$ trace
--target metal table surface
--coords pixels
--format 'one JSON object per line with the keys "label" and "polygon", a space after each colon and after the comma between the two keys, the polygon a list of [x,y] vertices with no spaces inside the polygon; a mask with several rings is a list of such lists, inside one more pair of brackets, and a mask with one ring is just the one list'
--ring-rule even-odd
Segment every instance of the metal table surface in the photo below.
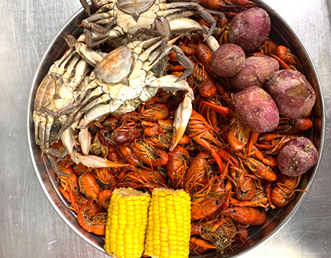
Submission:
{"label": "metal table surface", "polygon": [[[68,19],[81,7],[79,0],[59,0],[55,1],[41,0],[12,1],[0,1],[1,22],[0,27],[0,85],[1,89],[0,100],[0,116],[1,144],[0,154],[2,161],[0,167],[0,257],[25,258],[56,257],[66,258],[89,257],[101,258],[108,257],[88,244],[71,230],[62,220],[48,201],[39,184],[33,168],[27,144],[26,119],[29,90],[36,69],[49,44]],[[330,172],[331,138],[330,121],[331,93],[331,62],[330,48],[331,36],[328,4],[326,0],[305,1],[289,0],[264,0],[281,15],[294,30],[303,42],[317,69],[322,85],[326,107],[326,140],[320,168],[308,195],[292,219],[272,238],[251,251],[244,257],[310,257],[329,257],[331,253],[331,218],[330,191],[331,179]]]}

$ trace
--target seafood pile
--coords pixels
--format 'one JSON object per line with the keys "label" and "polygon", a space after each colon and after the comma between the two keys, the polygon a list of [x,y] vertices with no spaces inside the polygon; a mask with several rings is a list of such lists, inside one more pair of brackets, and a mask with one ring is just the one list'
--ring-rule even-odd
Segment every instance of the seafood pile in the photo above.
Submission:
{"label": "seafood pile", "polygon": [[[218,75],[212,64],[213,56],[220,47],[230,42],[229,32],[232,20],[242,12],[256,7],[256,3],[246,0],[185,2],[147,1],[131,3],[118,0],[92,1],[97,10],[93,13],[85,0],[81,0],[88,17],[80,22],[84,32],[76,39],[68,34],[66,38],[68,48],[61,58],[52,65],[38,88],[35,99],[33,118],[35,125],[35,142],[47,156],[58,179],[58,188],[68,202],[68,208],[76,213],[79,224],[87,231],[101,236],[105,235],[108,206],[114,189],[128,187],[144,192],[152,192],[154,188],[182,189],[191,196],[191,228],[190,253],[200,254],[214,248],[221,254],[245,241],[249,234],[249,226],[263,225],[267,216],[266,210],[285,206],[293,199],[300,183],[301,175],[312,166],[295,176],[280,170],[278,155],[291,141],[302,137],[313,125],[309,112],[294,118],[277,113],[277,124],[272,130],[262,131],[253,130],[236,110],[236,93],[233,89],[235,79]],[[254,51],[245,51],[247,59],[261,56],[271,58],[283,70],[303,71],[300,62],[287,47],[267,37]]]}

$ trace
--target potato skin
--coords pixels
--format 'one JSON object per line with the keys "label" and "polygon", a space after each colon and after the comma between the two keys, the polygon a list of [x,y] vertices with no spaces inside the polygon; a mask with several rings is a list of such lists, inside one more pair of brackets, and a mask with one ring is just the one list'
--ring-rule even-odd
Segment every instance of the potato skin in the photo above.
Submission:
{"label": "potato skin", "polygon": [[269,56],[251,56],[253,57],[248,57],[245,61],[243,68],[234,76],[230,78],[230,83],[234,92],[238,92],[247,88],[251,86],[258,86],[262,88],[265,88],[266,83],[273,73],[279,70],[279,64],[277,60]]}
{"label": "potato skin", "polygon": [[245,53],[243,49],[238,45],[231,43],[228,43],[221,45],[213,54],[210,61],[210,66],[213,71],[218,75],[224,77],[229,77],[233,76],[239,72],[242,68],[244,64],[245,60]]}
{"label": "potato skin", "polygon": [[277,157],[277,162],[279,170],[284,174],[288,176],[299,176],[305,173],[317,163],[319,154],[313,143],[309,139],[305,137],[297,137],[285,143],[283,147],[281,148]]}
{"label": "potato skin", "polygon": [[262,133],[271,131],[275,130],[278,125],[279,121],[279,113],[276,104],[271,97],[266,91],[259,87],[255,86],[252,86],[234,95],[234,109],[236,113],[240,118],[243,124],[248,127],[252,131]]}
{"label": "potato skin", "polygon": [[316,100],[316,94],[313,88],[307,80],[305,76],[301,73],[297,71],[286,69],[288,70],[281,70],[274,73],[270,78],[266,84],[266,89],[268,93],[272,96],[278,106],[279,112],[282,115],[294,119],[299,118],[310,112],[314,105]]}
{"label": "potato skin", "polygon": [[258,49],[262,44],[268,37],[270,32],[271,27],[271,23],[270,18],[267,12],[261,8],[255,7],[243,11],[235,16],[232,20],[230,24],[228,35],[230,42],[237,44],[242,47],[245,52],[248,53]]}

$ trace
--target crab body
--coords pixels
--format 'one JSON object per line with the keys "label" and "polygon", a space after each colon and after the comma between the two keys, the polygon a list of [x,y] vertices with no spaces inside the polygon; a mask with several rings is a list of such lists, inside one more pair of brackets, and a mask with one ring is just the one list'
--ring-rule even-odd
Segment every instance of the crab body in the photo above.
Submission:
{"label": "crab body", "polygon": [[149,87],[146,82],[146,77],[151,76],[151,72],[144,69],[144,64],[137,54],[131,51],[127,46],[123,46],[108,54],[95,68],[90,77],[90,78],[95,86],[101,86],[104,93],[112,97],[112,104],[120,107],[114,113],[123,113],[135,110],[140,104],[146,102],[155,95],[158,89],[154,87]]}
{"label": "crab body", "polygon": [[[158,37],[143,42],[139,41],[132,42],[124,46],[120,47],[109,53],[99,62],[96,65],[89,77],[90,81],[88,88],[92,88],[95,93],[93,96],[99,95],[82,108],[85,113],[79,124],[79,128],[84,128],[88,123],[108,113],[121,114],[135,110],[141,104],[145,103],[155,96],[159,88],[175,92],[181,90],[189,93],[189,97],[193,100],[193,92],[185,81],[177,81],[178,77],[170,75],[162,76],[158,79],[151,70],[158,61],[162,59],[163,55],[167,55],[171,48],[167,48],[167,51],[162,52],[160,38]],[[77,42],[77,51],[83,56],[87,54],[88,48],[83,44]]]}
{"label": "crab body", "polygon": [[77,94],[84,83],[83,81],[87,72],[90,70],[90,66],[71,48],[64,55],[61,59],[57,61],[50,67],[49,71],[43,79],[37,90],[34,105],[33,119],[35,126],[35,142],[43,148],[48,148],[49,144],[51,130],[52,126],[57,125],[61,126],[65,122],[67,118],[66,114],[67,110],[75,101]]}

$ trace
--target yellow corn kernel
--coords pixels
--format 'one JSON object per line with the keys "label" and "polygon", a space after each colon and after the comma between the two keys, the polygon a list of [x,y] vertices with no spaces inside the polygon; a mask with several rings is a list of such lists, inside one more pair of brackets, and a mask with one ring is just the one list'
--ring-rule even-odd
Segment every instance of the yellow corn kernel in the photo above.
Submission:
{"label": "yellow corn kernel", "polygon": [[116,258],[140,258],[144,250],[144,244],[147,227],[148,208],[150,203],[150,195],[130,188],[118,188],[120,189],[115,189],[112,195],[108,210],[108,214],[105,235],[105,243],[104,248],[106,252]]}
{"label": "yellow corn kernel", "polygon": [[147,233],[145,248],[145,254],[157,258],[176,258],[174,257],[183,258],[189,256],[189,249],[190,231],[191,227],[190,223],[191,219],[191,204],[189,195],[184,190],[176,190],[161,188],[155,188],[152,194],[152,198],[149,210]]}

